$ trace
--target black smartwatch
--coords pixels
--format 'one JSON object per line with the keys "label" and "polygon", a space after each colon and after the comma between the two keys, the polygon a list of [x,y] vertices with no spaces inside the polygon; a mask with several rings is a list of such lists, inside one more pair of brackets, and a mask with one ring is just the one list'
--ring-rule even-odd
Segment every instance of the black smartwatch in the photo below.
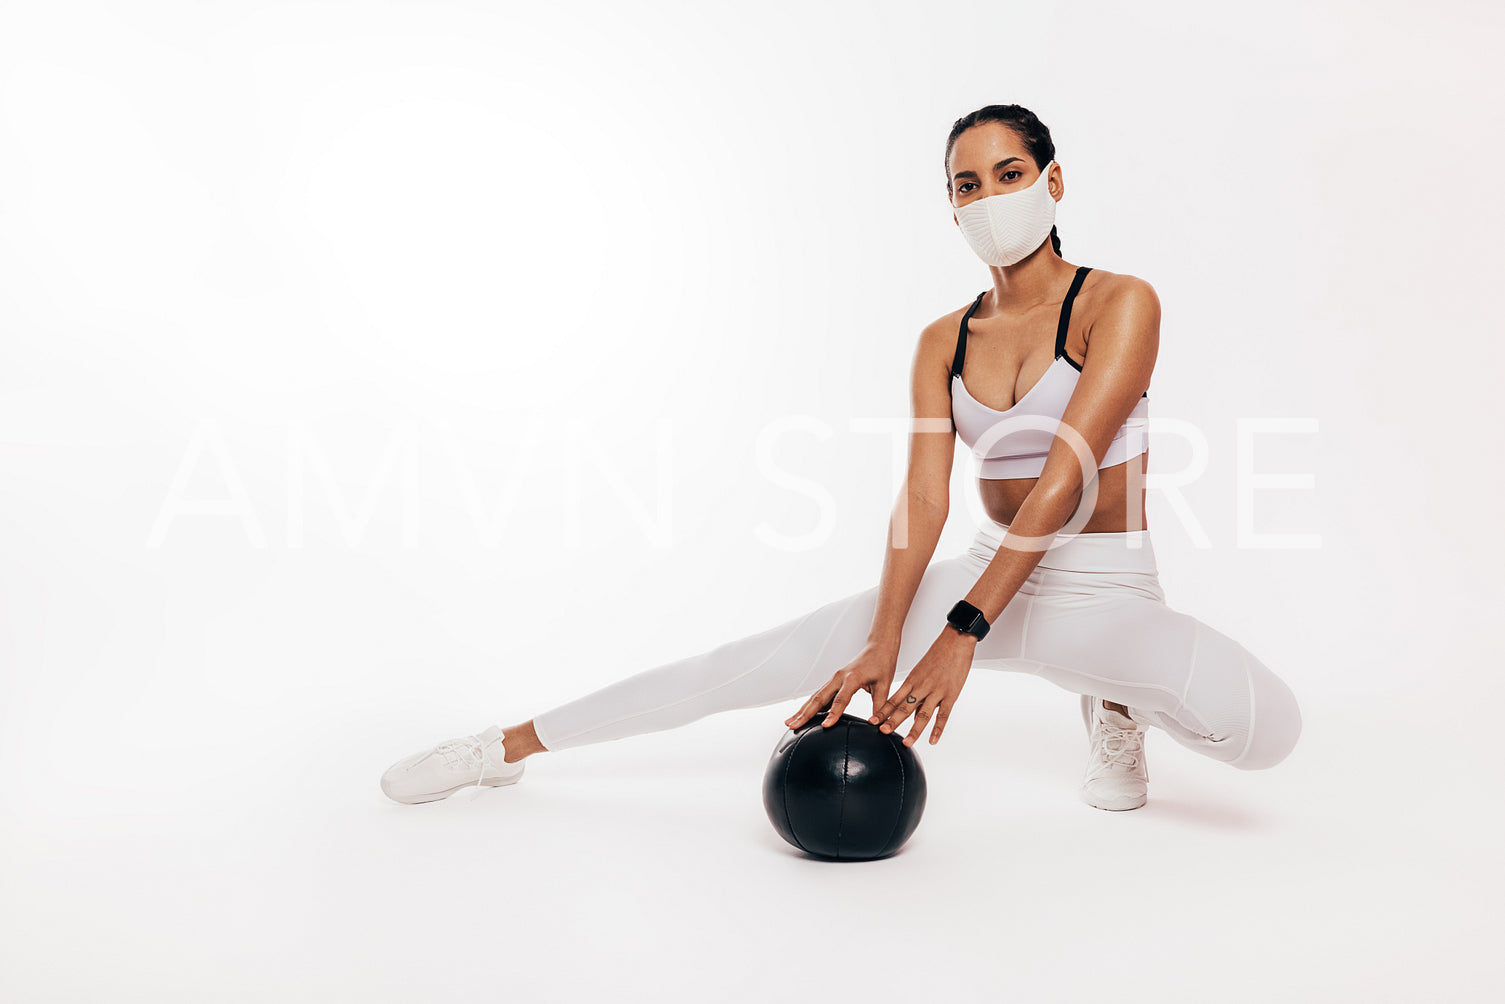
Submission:
{"label": "black smartwatch", "polygon": [[990,626],[980,610],[965,600],[959,600],[947,614],[947,621],[961,633],[974,635],[978,641],[982,640],[990,630]]}

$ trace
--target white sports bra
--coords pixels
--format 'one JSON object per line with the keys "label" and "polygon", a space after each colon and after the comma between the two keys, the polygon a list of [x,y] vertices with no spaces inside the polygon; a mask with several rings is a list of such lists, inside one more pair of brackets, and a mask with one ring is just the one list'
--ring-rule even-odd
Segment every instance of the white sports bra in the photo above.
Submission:
{"label": "white sports bra", "polygon": [[[962,378],[969,321],[987,291],[981,292],[961,320],[956,351],[950,374],[953,427],[978,459],[981,478],[993,480],[1039,477],[1066,407],[1078,382],[1081,367],[1068,357],[1064,348],[1072,302],[1091,267],[1079,266],[1060,310],[1053,362],[1042,377],[1011,407],[1003,412],[985,406],[970,395]],[[1148,392],[1145,392],[1111,443],[1098,469],[1115,466],[1147,451]],[[977,449],[978,440],[995,425],[1021,415],[1045,417],[1050,429],[1010,428],[984,452]]]}

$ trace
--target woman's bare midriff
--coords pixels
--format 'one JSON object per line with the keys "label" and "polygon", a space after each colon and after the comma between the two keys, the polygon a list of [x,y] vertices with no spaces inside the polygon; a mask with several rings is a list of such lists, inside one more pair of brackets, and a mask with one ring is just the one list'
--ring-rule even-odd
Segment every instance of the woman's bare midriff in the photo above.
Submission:
{"label": "woman's bare midriff", "polygon": [[[1149,455],[1148,451],[1120,464],[1097,471],[1098,492],[1091,517],[1076,533],[1120,532],[1145,528],[1145,477]],[[979,479],[979,490],[984,510],[989,517],[998,523],[1011,524],[1038,478],[1018,478],[1014,479]]]}

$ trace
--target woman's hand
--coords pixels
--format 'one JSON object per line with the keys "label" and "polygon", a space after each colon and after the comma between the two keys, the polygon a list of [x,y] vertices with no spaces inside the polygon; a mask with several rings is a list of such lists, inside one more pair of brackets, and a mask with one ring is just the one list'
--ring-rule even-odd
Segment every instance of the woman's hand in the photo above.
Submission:
{"label": "woman's hand", "polygon": [[797,728],[830,703],[830,712],[822,723],[822,727],[828,727],[837,720],[852,697],[859,689],[870,692],[875,709],[883,701],[896,672],[897,649],[869,642],[854,660],[841,669],[790,718],[785,721],[790,728]]}
{"label": "woman's hand", "polygon": [[908,675],[901,687],[881,706],[875,704],[875,714],[868,720],[885,733],[895,731],[912,712],[915,716],[914,726],[904,741],[905,746],[912,746],[922,733],[929,718],[934,714],[936,722],[929,741],[932,745],[937,742],[945,726],[949,714],[970,672],[977,639],[973,635],[961,633],[948,625]]}

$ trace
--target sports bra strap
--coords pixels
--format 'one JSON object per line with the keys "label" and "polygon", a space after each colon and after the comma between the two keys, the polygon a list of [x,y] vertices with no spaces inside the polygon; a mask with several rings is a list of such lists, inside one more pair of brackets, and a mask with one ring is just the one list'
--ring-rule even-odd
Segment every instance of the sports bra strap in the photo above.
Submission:
{"label": "sports bra strap", "polygon": [[964,365],[969,319],[978,308],[987,290],[981,291],[961,320],[957,340],[957,344],[951,369],[951,373],[953,377],[961,373]]}
{"label": "sports bra strap", "polygon": [[[1090,266],[1079,266],[1062,304],[1058,325],[1055,349],[1055,356],[1065,359],[1071,366],[1080,372],[1082,368],[1065,353],[1065,340],[1068,329],[1072,304],[1085,279],[1086,274],[1092,270]],[[977,297],[961,319],[956,348],[950,374],[953,379],[961,374],[964,364],[968,331],[968,322],[978,308],[987,290],[983,290]],[[951,381],[947,380],[948,393],[951,393]],[[1148,394],[1146,390],[1140,397],[1147,398]]]}
{"label": "sports bra strap", "polygon": [[1059,317],[1057,334],[1055,346],[1055,356],[1060,357],[1065,355],[1065,342],[1069,325],[1069,320],[1073,301],[1091,267],[1083,265],[1078,267],[1068,291],[1064,299]]}

